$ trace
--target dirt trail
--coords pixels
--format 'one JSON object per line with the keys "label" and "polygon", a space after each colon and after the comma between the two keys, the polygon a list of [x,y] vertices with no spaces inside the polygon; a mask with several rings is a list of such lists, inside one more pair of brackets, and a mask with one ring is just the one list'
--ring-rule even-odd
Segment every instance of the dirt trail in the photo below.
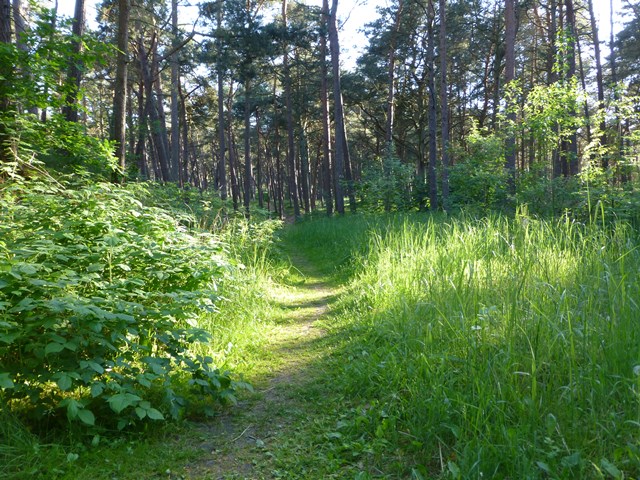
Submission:
{"label": "dirt trail", "polygon": [[235,408],[201,427],[206,440],[201,447],[207,452],[205,458],[189,467],[187,479],[244,479],[277,478],[260,472],[260,465],[268,463],[272,454],[271,449],[278,448],[287,437],[290,429],[295,428],[296,421],[306,417],[305,409],[309,407],[300,396],[300,386],[308,382],[314,374],[311,362],[318,357],[319,345],[325,332],[315,324],[328,310],[330,301],[338,292],[317,275],[313,267],[304,257],[293,255],[292,262],[308,278],[303,284],[289,287],[279,292],[274,299],[290,311],[275,337],[271,339],[270,349],[277,359],[272,368],[265,376],[253,380],[256,393],[243,401]]}

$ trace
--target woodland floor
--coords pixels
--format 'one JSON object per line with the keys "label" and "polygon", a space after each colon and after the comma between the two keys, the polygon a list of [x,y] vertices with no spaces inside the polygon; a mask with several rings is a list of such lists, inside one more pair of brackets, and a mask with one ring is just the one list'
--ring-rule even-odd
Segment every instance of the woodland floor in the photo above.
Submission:
{"label": "woodland floor", "polygon": [[289,462],[281,456],[304,454],[304,449],[313,449],[312,445],[301,445],[305,440],[298,435],[308,429],[308,422],[313,422],[319,409],[312,386],[322,367],[321,357],[326,355],[325,332],[319,325],[340,290],[318,274],[312,263],[296,253],[290,260],[306,279],[302,284],[285,287],[274,293],[274,298],[287,312],[271,339],[268,349],[272,353],[259,368],[256,377],[250,379],[256,391],[241,400],[237,406],[210,422],[199,425],[202,450],[206,452],[203,457],[186,468],[186,478],[199,479],[307,478],[303,469],[295,474],[279,466]]}

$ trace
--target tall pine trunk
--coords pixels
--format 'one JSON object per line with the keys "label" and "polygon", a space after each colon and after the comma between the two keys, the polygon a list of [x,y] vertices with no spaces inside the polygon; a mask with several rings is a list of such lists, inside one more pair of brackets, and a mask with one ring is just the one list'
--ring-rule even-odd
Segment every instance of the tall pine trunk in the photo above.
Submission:
{"label": "tall pine trunk", "polygon": [[429,206],[432,211],[438,209],[437,184],[436,166],[437,158],[437,113],[436,104],[435,69],[435,34],[434,21],[435,13],[433,0],[429,0],[428,4],[427,49],[428,88],[429,102],[428,110],[429,150],[429,161],[427,173],[428,178]]}
{"label": "tall pine trunk", "polygon": [[68,91],[66,99],[66,104],[63,109],[63,113],[67,121],[74,122],[78,122],[78,96],[80,88],[82,75],[82,71],[79,57],[82,52],[82,37],[84,33],[85,25],[85,0],[76,0],[72,29],[73,38],[72,43],[72,56],[69,61],[68,73],[67,78]]}
{"label": "tall pine trunk", "polygon": [[181,174],[180,163],[180,129],[179,100],[180,64],[178,44],[178,15],[177,0],[171,0],[172,45],[173,49],[169,59],[171,74],[170,95],[171,93],[171,144],[171,177],[173,181],[179,181],[182,186],[184,179]]}
{"label": "tall pine trunk", "polygon": [[336,211],[341,214],[345,214],[344,203],[344,190],[343,186],[345,180],[346,134],[344,122],[344,115],[341,88],[340,69],[340,50],[337,25],[337,16],[338,0],[333,0],[331,10],[329,16],[329,30],[328,28],[333,78],[335,149],[334,173],[336,198]]}
{"label": "tall pine trunk", "polygon": [[[287,136],[287,163],[289,171],[288,182],[291,199],[293,203],[294,215],[297,219],[301,215],[296,178],[295,143],[293,117],[292,94],[291,79],[289,63],[289,46],[285,43],[284,50],[283,65],[286,112]],[[285,31],[288,27],[287,12],[287,0],[282,0],[282,18]]]}
{"label": "tall pine trunk", "polygon": [[[403,0],[399,0],[395,16],[394,25],[391,34],[391,39],[389,48],[387,81],[387,87],[386,124],[385,129],[386,157],[384,161],[383,171],[386,179],[390,181],[391,171],[391,162],[395,154],[393,144],[393,135],[395,104],[395,79],[396,57],[396,43],[404,4]],[[386,188],[384,198],[384,207],[387,212],[391,210],[391,198],[393,193],[390,188]]]}
{"label": "tall pine trunk", "polygon": [[250,214],[250,204],[252,188],[252,163],[250,146],[251,148],[251,80],[246,79],[244,83],[245,104],[244,105],[244,178],[244,205],[246,218],[249,218]]}
{"label": "tall pine trunk", "polygon": [[126,112],[127,90],[127,71],[128,57],[129,23],[131,5],[130,0],[119,0],[119,9],[117,39],[117,48],[118,46],[116,73],[113,108],[114,122],[113,139],[115,142],[115,155],[117,159],[119,168],[119,172],[114,175],[114,180],[120,182],[124,181],[124,177],[126,166]]}
{"label": "tall pine trunk", "polygon": [[439,0],[440,20],[440,70],[440,96],[441,118],[441,135],[442,187],[442,199],[443,207],[446,212],[449,208],[449,134],[449,119],[447,69],[447,37],[446,14],[446,0]]}
{"label": "tall pine trunk", "polygon": [[[588,5],[594,48],[594,53],[596,68],[596,81],[597,87],[598,109],[599,112],[602,116],[598,134],[602,144],[606,146],[607,142],[605,133],[606,127],[604,112],[605,105],[604,100],[604,86],[602,64],[598,28],[593,6],[593,0],[588,0]],[[608,161],[605,155],[602,161],[602,168],[608,168]]]}
{"label": "tall pine trunk", "polygon": [[[224,75],[225,71],[222,56],[224,48],[222,38],[218,37],[216,40],[217,62],[216,66],[217,72],[217,95],[219,158],[218,165],[218,177],[220,196],[223,201],[227,201],[227,186],[226,163],[225,126],[224,101]],[[223,6],[223,0],[218,0],[217,19],[217,28],[219,32],[222,26]]]}
{"label": "tall pine trunk", "polygon": [[[516,27],[515,0],[505,0],[505,87],[508,88],[515,79],[515,51]],[[507,104],[507,125],[508,133],[505,144],[505,168],[507,175],[507,185],[508,191],[511,195],[515,195],[516,191],[515,179],[516,175],[516,157],[515,124],[516,119],[515,106],[513,100]]]}

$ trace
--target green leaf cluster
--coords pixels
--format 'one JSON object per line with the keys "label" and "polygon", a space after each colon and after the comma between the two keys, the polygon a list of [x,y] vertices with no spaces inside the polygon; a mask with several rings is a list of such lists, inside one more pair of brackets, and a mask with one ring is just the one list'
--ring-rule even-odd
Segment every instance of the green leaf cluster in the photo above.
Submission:
{"label": "green leaf cluster", "polygon": [[103,183],[76,188],[32,182],[28,185],[7,182],[0,191],[0,305],[0,397],[10,409],[22,412],[35,421],[65,413],[69,420],[122,428],[144,419],[159,420],[180,417],[188,403],[187,391],[209,398],[233,401],[236,385],[229,373],[217,370],[211,358],[192,354],[191,344],[208,341],[208,334],[196,326],[199,315],[216,310],[216,290],[227,269],[223,245],[211,234],[188,229],[163,209],[143,205],[136,196],[125,188]]}

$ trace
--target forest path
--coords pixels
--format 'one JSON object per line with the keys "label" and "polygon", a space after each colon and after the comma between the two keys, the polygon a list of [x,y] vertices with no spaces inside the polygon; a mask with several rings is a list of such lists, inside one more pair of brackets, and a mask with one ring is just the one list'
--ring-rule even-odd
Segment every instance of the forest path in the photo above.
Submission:
{"label": "forest path", "polygon": [[290,450],[299,449],[300,445],[288,446],[295,433],[307,427],[301,426],[313,419],[317,403],[314,397],[325,393],[313,388],[314,379],[319,377],[323,356],[327,355],[329,350],[324,343],[326,333],[317,323],[328,313],[330,303],[339,295],[340,288],[330,284],[304,256],[294,252],[290,256],[292,265],[305,277],[304,282],[296,285],[283,286],[274,292],[274,301],[279,303],[287,313],[270,339],[268,348],[269,354],[264,360],[264,364],[257,368],[261,373],[250,380],[256,392],[249,395],[230,411],[201,426],[203,442],[201,448],[207,452],[199,462],[189,465],[187,478],[212,480],[232,479],[291,478],[290,474],[278,471],[278,456]]}

